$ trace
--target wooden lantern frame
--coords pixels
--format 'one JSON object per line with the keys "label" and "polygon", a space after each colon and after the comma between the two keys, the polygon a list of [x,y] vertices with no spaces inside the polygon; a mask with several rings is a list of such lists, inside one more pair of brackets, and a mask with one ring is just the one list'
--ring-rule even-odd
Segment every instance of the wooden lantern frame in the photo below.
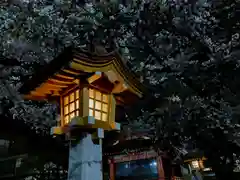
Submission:
{"label": "wooden lantern frame", "polygon": [[[88,109],[92,109],[93,111],[97,111],[101,113],[101,116],[104,112],[107,116],[107,118],[105,121],[101,119],[99,119],[95,117],[96,120],[103,125],[105,129],[109,129],[108,124],[114,124],[115,111],[116,101],[113,95],[113,94],[108,93],[97,89],[90,86],[88,87],[81,86],[77,86],[72,89],[62,94],[60,98],[61,110],[61,126],[64,126],[70,123],[70,119],[74,118],[75,117],[82,117],[93,116],[94,118],[94,113],[92,116],[89,112],[91,111]],[[93,90],[95,94],[97,92],[98,92],[107,97],[107,102],[102,102],[102,100],[98,100],[94,98],[91,98],[89,94],[89,90]],[[89,107],[89,103],[90,99],[94,99],[94,107],[96,102],[97,102],[101,103],[101,107],[103,104],[107,106],[107,111],[100,110],[96,110],[93,106],[93,108]],[[65,104],[64,99],[67,97],[69,100],[67,104]],[[74,103],[74,109],[73,107],[71,111],[71,103]],[[66,115],[70,117],[71,118],[66,119],[65,120]],[[74,96],[71,100],[71,94],[74,94]],[[74,113],[74,116],[71,117],[71,113]],[[67,107],[68,108],[67,112],[66,112],[65,108]],[[76,102],[77,99],[77,104]]]}

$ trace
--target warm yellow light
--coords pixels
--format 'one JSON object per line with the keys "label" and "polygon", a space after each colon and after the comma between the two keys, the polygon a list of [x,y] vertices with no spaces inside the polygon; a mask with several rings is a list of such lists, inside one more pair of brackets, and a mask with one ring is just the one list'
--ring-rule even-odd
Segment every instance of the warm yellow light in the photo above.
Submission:
{"label": "warm yellow light", "polygon": [[99,120],[107,121],[108,120],[109,104],[108,99],[108,95],[101,92],[93,89],[89,89],[89,116],[92,116]]}
{"label": "warm yellow light", "polygon": [[65,96],[67,97],[64,97],[64,104],[68,104],[69,100],[69,96]]}
{"label": "warm yellow light", "polygon": [[197,160],[195,161],[190,162],[192,163],[192,167],[195,169],[198,169],[199,167],[199,162]]}
{"label": "warm yellow light", "polygon": [[94,108],[94,100],[93,99],[89,99],[89,106],[90,108]]}
{"label": "warm yellow light", "polygon": [[70,102],[73,102],[75,99],[75,95],[76,94],[72,93],[70,95]]}
{"label": "warm yellow light", "polygon": [[101,120],[101,112],[99,111],[95,111],[95,118]]}
{"label": "warm yellow light", "polygon": [[94,116],[94,114],[92,109],[89,109],[89,116]]}
{"label": "warm yellow light", "polygon": [[74,118],[75,114],[74,112],[70,114],[70,119]]}
{"label": "warm yellow light", "polygon": [[78,89],[74,91],[69,94],[65,95],[63,98],[62,111],[63,111],[62,115],[63,113],[63,118],[64,124],[62,125],[64,125],[70,122],[72,118],[77,117],[75,116],[79,116],[79,106],[80,102],[79,97],[79,89]]}
{"label": "warm yellow light", "polygon": [[103,121],[107,121],[107,113],[102,113],[102,119]]}
{"label": "warm yellow light", "polygon": [[108,103],[108,96],[104,94],[103,94],[102,98],[103,102]]}
{"label": "warm yellow light", "polygon": [[97,110],[101,110],[101,108],[102,102],[98,101],[95,101],[95,109]]}
{"label": "warm yellow light", "polygon": [[94,90],[93,89],[89,89],[89,96],[90,98],[94,98]]}
{"label": "warm yellow light", "polygon": [[73,112],[75,109],[74,105],[76,104],[74,102],[70,104],[70,112]]}
{"label": "warm yellow light", "polygon": [[101,101],[102,101],[102,93],[98,92],[100,91],[95,91],[95,99]]}
{"label": "warm yellow light", "polygon": [[64,118],[64,122],[65,124],[69,123],[69,116],[65,116]]}
{"label": "warm yellow light", "polygon": [[67,114],[68,114],[68,106],[65,106],[64,109],[64,113]]}
{"label": "warm yellow light", "polygon": [[102,104],[102,111],[107,112],[108,112],[108,105],[106,104]]}

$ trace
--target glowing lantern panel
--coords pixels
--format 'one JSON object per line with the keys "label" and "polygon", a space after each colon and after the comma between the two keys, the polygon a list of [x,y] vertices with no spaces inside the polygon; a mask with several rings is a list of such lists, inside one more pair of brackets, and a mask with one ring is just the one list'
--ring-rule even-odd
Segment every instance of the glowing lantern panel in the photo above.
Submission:
{"label": "glowing lantern panel", "polygon": [[79,106],[80,102],[79,95],[79,91],[78,89],[64,96],[63,97],[63,108],[64,124],[65,124],[69,123],[72,118],[78,116],[79,116]]}
{"label": "glowing lantern panel", "polygon": [[89,89],[89,116],[91,116],[95,117],[95,119],[104,121],[108,121],[109,109],[109,99],[108,95],[94,89]]}
{"label": "glowing lantern panel", "polygon": [[199,167],[199,163],[196,159],[196,161],[192,161],[192,163],[191,163],[193,168],[196,169],[200,168]]}

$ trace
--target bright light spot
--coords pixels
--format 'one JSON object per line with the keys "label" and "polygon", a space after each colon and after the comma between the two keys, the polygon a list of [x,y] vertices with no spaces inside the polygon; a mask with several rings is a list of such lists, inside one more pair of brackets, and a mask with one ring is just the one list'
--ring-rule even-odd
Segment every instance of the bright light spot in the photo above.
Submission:
{"label": "bright light spot", "polygon": [[117,140],[117,141],[113,143],[113,146],[117,145],[119,142],[119,140]]}
{"label": "bright light spot", "polygon": [[192,161],[192,167],[195,169],[199,168],[199,164],[198,161]]}
{"label": "bright light spot", "polygon": [[211,171],[211,168],[204,168],[203,171]]}
{"label": "bright light spot", "polygon": [[150,137],[144,136],[143,135],[143,139],[147,139],[145,140],[150,139]]}
{"label": "bright light spot", "polygon": [[150,166],[157,166],[157,162],[156,161],[152,161],[154,162],[150,163]]}

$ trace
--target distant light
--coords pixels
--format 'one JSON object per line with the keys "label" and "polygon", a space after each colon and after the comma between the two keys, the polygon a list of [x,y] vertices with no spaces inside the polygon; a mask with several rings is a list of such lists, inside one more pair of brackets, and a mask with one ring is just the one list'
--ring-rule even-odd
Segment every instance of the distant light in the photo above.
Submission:
{"label": "distant light", "polygon": [[157,166],[157,162],[156,161],[152,161],[154,162],[150,163],[150,166]]}
{"label": "distant light", "polygon": [[150,137],[144,136],[143,135],[143,139],[147,140],[151,138]]}
{"label": "distant light", "polygon": [[211,171],[211,168],[204,168],[203,171]]}
{"label": "distant light", "polygon": [[127,164],[125,164],[125,168],[129,168],[129,165]]}

